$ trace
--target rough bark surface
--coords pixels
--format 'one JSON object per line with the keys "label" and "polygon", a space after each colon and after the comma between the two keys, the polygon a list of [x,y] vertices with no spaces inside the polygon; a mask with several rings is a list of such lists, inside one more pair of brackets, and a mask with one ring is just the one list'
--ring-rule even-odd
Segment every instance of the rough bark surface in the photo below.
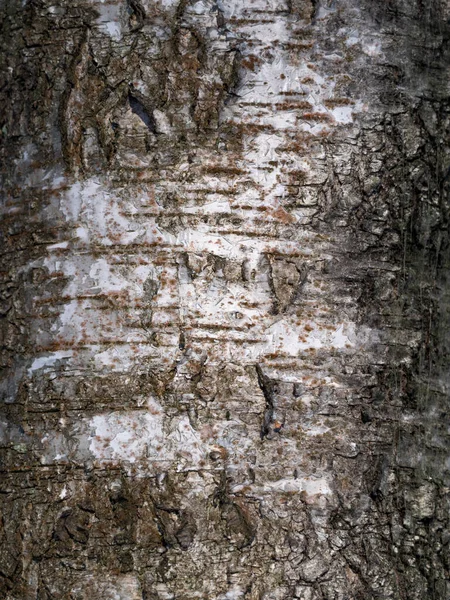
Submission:
{"label": "rough bark surface", "polygon": [[9,600],[253,600],[448,599],[449,589],[449,270],[449,6],[443,0],[12,0],[1,2],[1,47],[0,123],[2,147],[1,385],[0,596]]}

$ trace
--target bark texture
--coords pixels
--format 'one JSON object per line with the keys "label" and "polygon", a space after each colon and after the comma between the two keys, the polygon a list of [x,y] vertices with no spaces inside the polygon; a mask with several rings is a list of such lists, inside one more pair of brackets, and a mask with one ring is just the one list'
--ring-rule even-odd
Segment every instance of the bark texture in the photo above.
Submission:
{"label": "bark texture", "polygon": [[449,431],[448,427],[450,299],[449,203],[449,5],[443,0],[12,0],[1,2],[1,47],[0,123],[2,146],[1,384],[0,596],[9,600],[355,600],[378,599],[449,599]]}

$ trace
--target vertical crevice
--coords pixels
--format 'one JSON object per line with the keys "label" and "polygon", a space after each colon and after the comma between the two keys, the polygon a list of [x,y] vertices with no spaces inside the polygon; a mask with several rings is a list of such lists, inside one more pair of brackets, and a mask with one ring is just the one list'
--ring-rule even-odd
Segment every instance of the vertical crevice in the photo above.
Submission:
{"label": "vertical crevice", "polygon": [[256,369],[258,380],[258,384],[264,396],[266,405],[265,407],[261,429],[260,437],[263,439],[270,433],[270,425],[273,421],[274,407],[274,399],[275,393],[273,381],[264,374],[260,365],[256,364]]}
{"label": "vertical crevice", "polygon": [[129,0],[127,1],[129,16],[129,21],[130,27],[132,31],[136,31],[140,29],[144,26],[146,15],[145,9],[144,8],[139,0]]}
{"label": "vertical crevice", "polygon": [[141,102],[134,96],[130,93],[128,97],[129,104],[132,112],[138,116],[152,133],[156,133],[156,123],[154,118],[147,110]]}

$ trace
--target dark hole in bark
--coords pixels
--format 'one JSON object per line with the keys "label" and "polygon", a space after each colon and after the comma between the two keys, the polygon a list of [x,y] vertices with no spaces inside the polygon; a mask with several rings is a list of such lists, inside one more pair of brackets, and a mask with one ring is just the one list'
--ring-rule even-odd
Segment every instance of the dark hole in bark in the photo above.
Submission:
{"label": "dark hole in bark", "polygon": [[137,115],[144,123],[152,133],[156,133],[156,123],[152,115],[149,114],[142,103],[137,99],[130,94],[129,94],[128,98],[130,107],[133,113]]}

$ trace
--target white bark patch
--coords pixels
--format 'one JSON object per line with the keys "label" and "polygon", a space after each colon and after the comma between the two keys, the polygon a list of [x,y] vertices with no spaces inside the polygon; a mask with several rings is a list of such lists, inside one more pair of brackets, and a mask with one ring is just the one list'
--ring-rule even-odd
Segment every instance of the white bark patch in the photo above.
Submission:
{"label": "white bark patch", "polygon": [[74,583],[72,592],[84,598],[92,597],[97,598],[102,598],[102,600],[142,600],[142,590],[137,576],[132,574],[115,575],[108,573],[103,577],[99,577],[97,573],[95,576],[81,574]]}
{"label": "white bark patch", "polygon": [[265,483],[262,485],[241,485],[233,487],[233,493],[239,493],[245,487],[250,489],[250,494],[261,495],[272,492],[304,492],[312,501],[314,496],[325,496],[332,493],[327,477],[319,477],[307,476],[305,477],[300,477],[296,479],[292,478],[287,478]]}
{"label": "white bark patch", "polygon": [[42,369],[47,370],[55,366],[56,361],[62,361],[69,358],[73,357],[73,351],[69,350],[70,351],[59,351],[42,356],[34,359],[29,369],[28,370],[28,374],[31,375],[35,371]]}
{"label": "white bark patch", "polygon": [[123,10],[121,3],[113,1],[103,0],[96,1],[96,9],[100,15],[97,19],[97,25],[99,30],[111,37],[113,40],[118,41],[122,38],[123,32],[122,14]]}
{"label": "white bark patch", "polygon": [[176,418],[165,427],[165,422],[162,408],[156,401],[151,400],[146,410],[107,413],[94,416],[87,425],[92,432],[90,438],[89,449],[96,459],[102,462],[124,462],[133,464],[138,461],[148,461],[154,463],[162,462],[166,465],[176,461],[180,471],[187,465],[191,467],[198,466],[199,462],[204,458],[208,448],[201,440],[198,434],[191,426],[187,417]]}
{"label": "white bark patch", "polygon": [[[231,0],[218,4],[227,22],[227,36],[239,35],[242,59],[252,65],[240,70],[239,86],[220,114],[220,124],[243,127],[243,146],[240,154],[204,150],[160,171],[157,183],[114,184],[98,176],[74,183],[51,200],[72,229],[68,238],[47,246],[47,256],[33,265],[45,269],[47,278],[65,280],[58,298],[43,296],[43,302],[58,301],[49,318],[36,325],[35,340],[41,351],[28,368],[30,377],[36,370],[75,370],[98,375],[119,374],[154,366],[174,369],[181,383],[191,377],[183,365],[200,356],[211,365],[236,364],[253,370],[257,364],[283,384],[302,382],[306,387],[301,400],[310,411],[317,385],[333,391],[341,387],[332,358],[337,353],[352,353],[368,347],[377,338],[374,331],[357,328],[357,299],[334,297],[334,285],[322,271],[322,264],[333,260],[335,239],[318,235],[307,224],[317,202],[315,186],[327,180],[326,157],[321,140],[340,127],[353,128],[354,115],[364,108],[359,98],[341,98],[334,70],[314,66],[314,39],[292,36],[293,19],[280,11],[279,2]],[[178,470],[197,469],[215,444],[228,454],[229,468],[237,470],[256,441],[239,415],[214,421],[214,432],[204,440],[186,414],[166,419],[163,406],[151,399],[145,409],[104,412],[80,423],[78,457],[83,460],[89,451],[97,461],[134,465],[154,473],[158,466]],[[327,476],[305,477],[281,479],[258,488],[261,493],[276,491],[304,492],[311,497],[331,494]],[[117,42],[125,33],[123,5],[107,1],[97,3],[99,28]],[[191,3],[185,17],[213,28],[217,16],[210,1]],[[358,31],[341,31],[349,52],[358,44],[365,44],[365,53],[378,54],[376,41],[363,41]],[[161,109],[152,113],[160,137],[175,135],[172,123]],[[303,438],[311,440],[331,429],[310,419]],[[267,410],[261,393],[253,402],[260,421]],[[277,288],[273,264],[292,282]],[[316,353],[327,358],[315,372],[308,358]],[[323,58],[328,64],[340,63],[342,57],[332,51]],[[300,451],[291,438],[284,447],[292,455]],[[167,0],[159,2],[161,9],[171,11],[177,3]],[[318,142],[302,150],[301,140],[316,137]],[[140,124],[129,110],[130,131]],[[331,10],[320,8],[318,19],[327,19]],[[66,456],[55,441],[55,454]],[[137,87],[145,96],[146,86],[138,81]],[[292,193],[302,197],[302,202],[292,202]],[[21,158],[28,165],[30,151]],[[181,332],[186,340],[180,345]]]}

